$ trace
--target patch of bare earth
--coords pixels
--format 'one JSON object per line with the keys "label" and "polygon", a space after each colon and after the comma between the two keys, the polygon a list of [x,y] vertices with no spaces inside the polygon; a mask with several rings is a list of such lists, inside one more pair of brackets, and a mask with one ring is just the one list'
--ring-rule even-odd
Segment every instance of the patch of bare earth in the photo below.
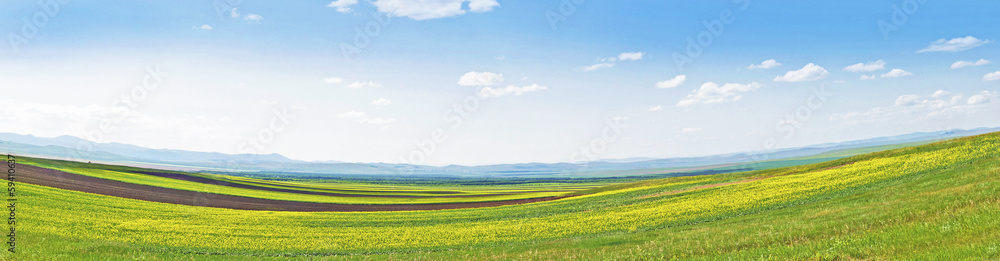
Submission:
{"label": "patch of bare earth", "polygon": [[18,165],[18,181],[26,183],[62,189],[147,201],[185,205],[247,210],[290,211],[307,212],[360,212],[383,211],[434,210],[489,207],[529,203],[553,200],[570,197],[566,196],[497,201],[485,202],[417,204],[377,205],[363,205],[292,201],[256,198],[174,189],[136,184],[81,175],[50,169],[27,165]]}

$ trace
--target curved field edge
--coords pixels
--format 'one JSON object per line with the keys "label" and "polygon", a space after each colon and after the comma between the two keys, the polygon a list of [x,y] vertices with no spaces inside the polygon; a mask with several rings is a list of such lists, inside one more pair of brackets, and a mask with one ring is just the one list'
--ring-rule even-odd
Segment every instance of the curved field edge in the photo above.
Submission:
{"label": "curved field edge", "polygon": [[[563,186],[556,185],[550,186],[519,188],[515,187],[486,191],[476,191],[467,194],[463,191],[454,191],[467,197],[460,197],[422,194],[418,197],[384,197],[388,196],[412,196],[412,193],[386,192],[380,195],[360,194],[337,196],[302,194],[291,192],[283,192],[246,188],[242,188],[197,182],[135,173],[136,171],[120,171],[111,166],[106,169],[87,167],[68,167],[66,161],[50,166],[33,162],[28,163],[33,166],[48,168],[74,174],[135,184],[198,192],[255,198],[278,200],[324,203],[368,205],[427,204],[446,203],[460,203],[489,202],[556,197],[596,185],[585,185],[575,184]],[[196,176],[199,174],[182,173],[182,175]],[[262,184],[268,181],[256,180]],[[394,189],[389,186],[383,189]]]}
{"label": "curved field edge", "polygon": [[[327,232],[311,235],[331,223],[312,223],[305,235],[308,239],[336,243],[336,235],[372,244],[357,248],[330,248],[338,244],[323,244],[317,249],[294,249],[291,243],[306,243],[287,239],[288,226],[309,224],[289,224],[290,217],[245,223],[263,226],[263,230],[224,218],[215,224],[233,231],[196,232],[214,225],[200,221],[198,216],[228,217],[231,213],[202,213],[203,208],[187,208],[175,221],[154,218],[156,229],[126,222],[78,221],[98,223],[96,227],[78,223],[83,229],[68,236],[65,228],[36,229],[26,233],[42,237],[154,256],[184,256],[185,252],[236,255],[276,255],[386,253],[375,257],[431,258],[462,257],[510,259],[537,258],[574,258],[617,259],[689,257],[703,258],[740,257],[850,258],[900,257],[929,254],[982,257],[996,256],[998,189],[998,134],[987,135],[873,154],[809,166],[717,176],[664,179],[622,185],[590,195],[551,202],[483,209],[396,213],[392,223],[361,219],[369,216],[331,216],[342,230],[372,229],[371,224],[396,225],[395,230],[372,234]],[[99,196],[65,195],[39,187],[37,198],[107,200]],[[102,202],[111,209],[93,209],[94,202],[76,202],[78,207],[103,214],[123,208],[115,202]],[[148,212],[162,204],[126,202],[130,208]],[[483,236],[463,238],[455,231],[467,234],[486,233],[503,240],[484,240]],[[251,243],[242,247],[197,245],[203,240],[226,244]],[[277,214],[243,211],[244,219],[254,219]],[[731,185],[686,191],[703,185],[749,180]],[[260,244],[239,241],[233,234],[241,234],[258,240]],[[151,234],[157,238],[133,238],[137,234]],[[41,224],[30,223],[23,226],[35,228]],[[177,235],[186,240],[168,240]],[[674,191],[680,192],[648,197]],[[228,256],[197,256],[224,258]]]}
{"label": "curved field edge", "polygon": [[[464,185],[458,186],[436,185],[395,185],[360,182],[317,179],[287,179],[277,180],[233,175],[246,175],[242,173],[231,173],[219,174],[148,169],[126,166],[87,163],[46,159],[21,157],[21,163],[36,166],[62,170],[74,173],[78,170],[87,170],[106,171],[125,174],[141,174],[150,173],[192,177],[207,180],[228,182],[237,184],[267,188],[279,188],[310,192],[339,193],[362,196],[419,196],[428,197],[451,196],[483,196],[483,195],[551,190],[568,191],[590,188],[608,183],[609,182],[589,182],[585,183],[577,182],[571,184],[559,183],[541,184],[537,183],[508,185]],[[103,177],[125,182],[136,182],[134,178],[128,179],[112,176]],[[98,174],[84,172],[77,174],[101,176]]]}

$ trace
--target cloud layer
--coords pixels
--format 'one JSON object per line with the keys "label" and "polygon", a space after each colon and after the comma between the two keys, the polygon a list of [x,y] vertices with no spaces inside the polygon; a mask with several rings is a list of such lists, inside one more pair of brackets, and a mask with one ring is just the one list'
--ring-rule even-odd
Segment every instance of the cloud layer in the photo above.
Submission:
{"label": "cloud layer", "polygon": [[790,71],[785,74],[786,75],[774,77],[774,81],[779,82],[797,82],[814,81],[822,79],[828,76],[829,72],[821,66],[816,65],[812,63],[809,63],[801,69],[796,71]]}
{"label": "cloud layer", "polygon": [[[375,0],[374,4],[378,11],[392,16],[401,17],[407,17],[416,20],[424,20],[448,17],[465,14],[468,11],[479,13],[492,11],[493,7],[498,7],[499,3],[495,0]],[[468,9],[463,9],[463,5],[468,1]]]}
{"label": "cloud layer", "polygon": [[992,63],[989,61],[984,59],[980,59],[980,60],[974,62],[964,61],[958,61],[952,64],[950,68],[952,69],[956,69],[973,66],[979,66],[986,65]]}
{"label": "cloud layer", "polygon": [[997,72],[990,73],[983,76],[983,81],[989,81],[1000,80],[1000,71],[995,71]]}
{"label": "cloud layer", "polygon": [[981,46],[991,42],[988,40],[983,40],[970,36],[959,38],[955,38],[948,40],[944,39],[940,39],[932,43],[927,47],[918,51],[918,53],[931,52],[955,52],[964,51]]}
{"label": "cloud layer", "polygon": [[637,61],[643,59],[645,53],[641,52],[623,52],[616,57],[602,58],[598,58],[597,60],[599,63],[587,66],[582,66],[580,70],[587,71],[592,71],[604,68],[610,68],[615,66],[615,61]]}
{"label": "cloud layer", "polygon": [[734,102],[743,98],[742,93],[751,91],[761,88],[762,84],[755,82],[747,84],[731,83],[727,83],[721,86],[713,82],[706,82],[697,90],[695,90],[685,98],[677,103],[677,107],[684,107],[699,104],[710,104],[730,102]]}
{"label": "cloud layer", "polygon": [[679,86],[685,82],[686,80],[686,75],[678,75],[673,78],[669,80],[661,81],[656,83],[656,87],[661,88],[673,88]]}
{"label": "cloud layer", "polygon": [[940,89],[930,96],[911,94],[899,96],[891,106],[878,107],[865,111],[837,114],[831,115],[830,121],[841,121],[851,124],[867,122],[883,122],[893,120],[923,120],[935,118],[947,118],[975,113],[983,108],[985,104],[990,104],[999,93],[984,91],[966,98],[960,94],[954,94]]}
{"label": "cloud layer", "polygon": [[503,75],[491,72],[483,72],[471,71],[459,77],[458,84],[462,86],[494,86],[504,81]]}
{"label": "cloud layer", "polygon": [[747,69],[768,69],[776,67],[783,65],[782,64],[773,59],[768,60],[764,61],[760,64],[753,64],[747,67]]}
{"label": "cloud layer", "polygon": [[351,6],[357,4],[357,0],[336,0],[327,5],[329,6],[327,7],[332,7],[336,8],[338,12],[345,13],[351,12],[352,11]]}
{"label": "cloud layer", "polygon": [[843,69],[843,71],[854,72],[870,72],[874,71],[883,70],[885,67],[886,62],[883,60],[878,60],[878,61],[866,63],[859,63],[848,66]]}
{"label": "cloud layer", "polygon": [[880,75],[881,78],[896,78],[900,77],[913,75],[913,74],[907,71],[901,69],[895,68],[897,69],[892,69],[891,71],[884,74]]}

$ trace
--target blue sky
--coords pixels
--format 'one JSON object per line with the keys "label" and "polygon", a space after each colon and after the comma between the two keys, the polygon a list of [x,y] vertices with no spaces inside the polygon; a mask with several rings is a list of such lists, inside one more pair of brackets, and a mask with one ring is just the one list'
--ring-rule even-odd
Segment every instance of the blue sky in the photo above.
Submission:
{"label": "blue sky", "polygon": [[[631,157],[675,157],[762,150],[770,147],[790,147],[944,129],[1000,126],[1000,68],[997,47],[1000,4],[990,1],[842,1],[838,2],[690,1],[550,1],[455,0],[221,1],[51,1],[6,1],[0,4],[0,27],[6,40],[0,45],[1,131],[50,137],[69,134],[99,142],[118,142],[150,147],[233,153],[280,153],[295,159],[428,164],[485,164],[527,162],[560,162]],[[701,53],[680,67],[676,61],[702,35]],[[895,28],[884,35],[880,21]],[[143,87],[143,80],[156,78],[155,84]],[[358,52],[344,55],[346,45]],[[825,93],[819,103],[815,93]]]}

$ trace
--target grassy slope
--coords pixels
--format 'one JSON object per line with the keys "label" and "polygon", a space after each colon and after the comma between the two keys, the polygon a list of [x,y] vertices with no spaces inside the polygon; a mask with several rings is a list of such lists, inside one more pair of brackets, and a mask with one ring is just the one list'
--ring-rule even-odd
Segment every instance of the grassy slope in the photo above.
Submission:
{"label": "grassy slope", "polygon": [[[297,183],[196,173],[170,172],[180,174],[255,186],[286,189],[291,190],[348,194],[362,196],[353,197],[313,195],[240,188],[194,182],[135,173],[146,170],[128,167],[26,158],[22,158],[24,164],[45,167],[82,175],[137,184],[185,190],[267,199],[312,202],[350,204],[416,204],[496,201],[558,196],[583,189],[605,185],[608,183],[578,184],[556,184],[491,187],[437,187],[427,186],[421,187],[334,183]],[[398,195],[415,196],[419,198],[386,198],[379,195]],[[469,197],[436,197],[441,195],[460,195]]]}
{"label": "grassy slope", "polygon": [[[856,186],[810,194],[808,198],[781,202],[765,207],[646,227],[634,231],[624,230],[564,237],[532,239],[487,247],[450,246],[443,248],[419,248],[401,252],[395,251],[365,257],[384,258],[424,258],[431,259],[472,257],[486,259],[636,259],[686,257],[698,259],[734,258],[741,259],[771,258],[862,259],[898,257],[905,258],[953,258],[957,257],[998,258],[1000,231],[1000,158],[996,150],[999,134],[990,135],[861,156],[813,165],[767,171],[698,177],[688,177],[646,181],[590,191],[601,194],[585,200],[569,200],[503,208],[453,211],[467,216],[477,212],[483,219],[496,219],[522,212],[538,214],[540,210],[561,212],[556,214],[578,214],[610,207],[629,210],[629,206],[666,201],[651,199],[637,199],[636,196],[765,176],[795,176],[810,177],[850,163],[919,155],[937,157],[934,153],[959,146],[992,146],[985,156],[940,167],[920,169],[920,163],[903,165],[918,170]],[[21,239],[26,261],[62,257],[174,259],[191,255],[146,245],[138,249],[108,240],[83,240],[68,236],[25,231]],[[677,196],[709,197],[721,192],[739,192],[738,188],[753,188],[754,182],[682,193]],[[240,259],[246,256],[198,256],[199,258],[220,259]],[[34,196],[47,199],[48,193]]]}
{"label": "grassy slope", "polygon": [[[600,259],[607,260],[690,259],[699,260],[749,260],[772,259],[839,260],[866,259],[941,260],[1000,260],[1000,158],[995,157],[968,164],[956,165],[942,170],[914,175],[877,185],[857,193],[754,215],[741,216],[709,223],[595,237],[583,237],[549,241],[500,249],[466,248],[448,252],[431,252],[384,255],[379,258],[436,259],[457,257],[496,260]],[[923,147],[915,151],[927,151],[934,147]]]}

